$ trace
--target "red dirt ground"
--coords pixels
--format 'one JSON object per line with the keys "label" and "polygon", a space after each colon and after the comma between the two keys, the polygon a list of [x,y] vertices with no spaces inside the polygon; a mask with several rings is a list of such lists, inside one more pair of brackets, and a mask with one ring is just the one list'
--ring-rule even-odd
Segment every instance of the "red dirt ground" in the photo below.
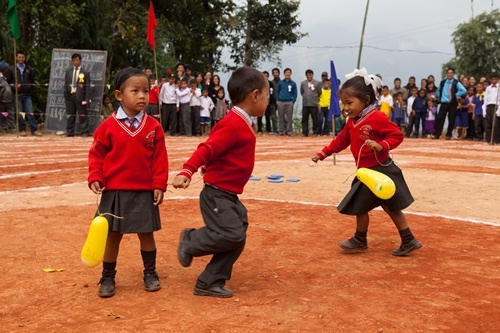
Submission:
{"label": "red dirt ground", "polygon": [[[402,169],[416,201],[406,212],[411,228],[425,247],[404,258],[393,257],[390,252],[400,245],[396,229],[381,210],[371,212],[372,223],[368,237],[370,249],[364,254],[345,255],[336,244],[354,232],[354,218],[339,214],[335,207],[348,190],[355,167],[349,150],[341,153],[318,164],[310,163],[310,157],[331,139],[326,137],[316,138],[259,136],[254,174],[263,180],[248,183],[241,199],[248,209],[250,224],[246,248],[235,266],[233,277],[227,284],[236,294],[230,299],[203,298],[192,295],[194,282],[209,258],[196,258],[190,268],[182,268],[175,257],[178,235],[182,228],[202,226],[197,197],[202,185],[195,175],[191,188],[170,191],[161,207],[163,229],[155,234],[158,250],[158,270],[163,287],[158,293],[143,291],[141,261],[137,236],[124,237],[118,262],[117,294],[108,300],[97,297],[100,268],[88,269],[80,263],[80,251],[96,206],[96,198],[86,186],[86,158],[91,138],[61,138],[47,133],[43,138],[2,136],[0,158],[0,249],[4,256],[0,268],[0,332],[134,332],[146,330],[154,332],[494,332],[500,330],[500,207],[496,203],[500,195],[500,147],[469,142],[414,139],[405,141],[394,153],[394,159]],[[167,138],[172,179],[201,138]],[[271,184],[264,180],[272,172],[300,178],[298,183]],[[63,268],[63,272],[45,273],[43,268]]]}

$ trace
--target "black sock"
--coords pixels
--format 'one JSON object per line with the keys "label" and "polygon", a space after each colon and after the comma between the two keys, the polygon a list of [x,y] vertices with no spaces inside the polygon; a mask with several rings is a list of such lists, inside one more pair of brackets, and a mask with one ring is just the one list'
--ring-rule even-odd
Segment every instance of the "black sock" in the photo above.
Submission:
{"label": "black sock", "polygon": [[144,266],[144,272],[154,272],[156,269],[156,255],[157,251],[156,249],[152,251],[145,251],[141,250],[141,254]]}
{"label": "black sock", "polygon": [[115,278],[116,272],[116,266],[117,262],[116,261],[114,262],[103,262],[103,266],[102,277],[113,278]]}
{"label": "black sock", "polygon": [[406,228],[408,229],[400,230],[399,229],[399,233],[403,244],[406,244],[410,242],[415,238],[412,233],[410,229],[411,228]]}
{"label": "black sock", "polygon": [[367,240],[367,231],[363,232],[356,230],[354,236],[358,241],[362,242],[366,242]]}

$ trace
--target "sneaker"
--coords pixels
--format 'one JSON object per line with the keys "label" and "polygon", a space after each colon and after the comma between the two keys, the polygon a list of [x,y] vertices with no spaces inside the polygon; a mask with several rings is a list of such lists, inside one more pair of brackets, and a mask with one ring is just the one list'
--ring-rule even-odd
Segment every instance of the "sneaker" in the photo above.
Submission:
{"label": "sneaker", "polygon": [[98,293],[99,296],[104,298],[111,297],[115,295],[115,279],[111,277],[102,277],[99,282],[100,286]]}
{"label": "sneaker", "polygon": [[153,271],[154,272],[145,272],[144,275],[144,289],[149,292],[153,292],[157,291],[161,289],[161,286],[157,273]]}
{"label": "sneaker", "polygon": [[392,252],[392,255],[397,256],[404,256],[411,252],[420,248],[423,246],[417,239],[413,239],[412,241],[406,244],[401,244],[400,248],[397,249]]}
{"label": "sneaker", "polygon": [[362,242],[355,238],[356,237],[351,237],[350,239],[343,241],[337,244],[342,248],[342,249],[350,253],[354,253],[363,252],[367,250],[368,249],[367,242]]}
{"label": "sneaker", "polygon": [[19,135],[23,137],[26,137],[27,135],[26,131],[20,131]]}
{"label": "sneaker", "polygon": [[33,132],[32,135],[35,136],[42,136],[42,133],[39,131],[37,130]]}

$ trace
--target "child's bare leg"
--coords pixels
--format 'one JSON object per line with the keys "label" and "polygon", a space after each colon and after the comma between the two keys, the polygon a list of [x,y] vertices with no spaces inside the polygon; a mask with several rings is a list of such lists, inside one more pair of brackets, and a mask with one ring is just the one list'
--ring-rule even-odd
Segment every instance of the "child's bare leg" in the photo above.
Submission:
{"label": "child's bare leg", "polygon": [[346,251],[352,253],[363,252],[368,248],[367,243],[367,232],[369,224],[369,217],[368,212],[364,214],[358,215],[356,217],[356,231],[353,237],[347,240],[340,242],[339,246]]}
{"label": "child's bare leg", "polygon": [[156,250],[156,248],[154,236],[153,232],[149,232],[151,233],[138,233],[138,237],[140,241],[141,250],[144,251],[151,251]]}
{"label": "child's bare leg", "polygon": [[369,224],[369,214],[367,213],[359,215],[356,216],[356,224],[357,222],[356,230],[362,232],[367,232]]}
{"label": "child's bare leg", "polygon": [[386,205],[382,205],[382,207],[389,216],[398,229],[401,239],[402,243],[399,249],[392,252],[393,255],[398,256],[404,256],[409,253],[422,247],[422,245],[413,235],[409,227],[404,214],[402,211],[391,211]]}
{"label": "child's bare leg", "polygon": [[155,241],[153,232],[149,233],[138,233],[138,237],[140,241],[141,249],[141,254],[143,262],[144,268],[144,286],[145,290],[152,292],[162,289],[156,271],[156,254],[157,254]]}
{"label": "child's bare leg", "polygon": [[116,262],[119,251],[119,246],[123,235],[118,232],[109,232],[107,238],[106,247],[104,256],[103,261],[106,262]]}

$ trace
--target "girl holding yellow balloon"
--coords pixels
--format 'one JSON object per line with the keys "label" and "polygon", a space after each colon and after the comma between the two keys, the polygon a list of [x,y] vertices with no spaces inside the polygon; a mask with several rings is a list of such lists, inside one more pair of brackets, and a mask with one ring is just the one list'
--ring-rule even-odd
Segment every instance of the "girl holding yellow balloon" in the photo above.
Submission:
{"label": "girl holding yellow balloon", "polygon": [[[162,202],[168,179],[168,160],[164,134],[159,122],[144,112],[149,100],[149,79],[141,70],[134,68],[126,68],[117,73],[114,84],[114,95],[121,104],[119,109],[103,121],[94,133],[94,140],[89,151],[89,170],[88,185],[93,192],[102,196],[98,211],[101,221],[104,216],[109,223],[104,252],[102,277],[98,294],[102,297],[112,297],[115,293],[115,285],[116,263],[121,239],[125,233],[136,233],[139,239],[142,259],[144,266],[144,287],[146,291],[158,291],[161,287],[156,270],[156,247],[153,232],[161,229],[159,206]],[[93,252],[84,246],[82,253],[82,259]],[[86,245],[93,246],[89,238]]]}
{"label": "girl holding yellow balloon", "polygon": [[367,250],[367,234],[369,223],[369,211],[380,205],[395,224],[399,232],[402,242],[400,247],[391,253],[396,256],[403,256],[423,246],[412,234],[402,210],[410,205],[414,200],[410,192],[400,169],[393,162],[389,155],[389,151],[397,147],[404,139],[403,133],[390,119],[377,109],[377,102],[383,82],[378,76],[368,74],[365,67],[345,76],[347,80],[343,85],[340,91],[340,97],[344,105],[344,110],[349,118],[343,130],[326,146],[311,159],[316,162],[350,147],[358,168],[355,178],[352,183],[351,189],[339,205],[337,210],[344,214],[356,216],[356,230],[354,236],[338,244],[344,250],[351,253],[363,252]]}

